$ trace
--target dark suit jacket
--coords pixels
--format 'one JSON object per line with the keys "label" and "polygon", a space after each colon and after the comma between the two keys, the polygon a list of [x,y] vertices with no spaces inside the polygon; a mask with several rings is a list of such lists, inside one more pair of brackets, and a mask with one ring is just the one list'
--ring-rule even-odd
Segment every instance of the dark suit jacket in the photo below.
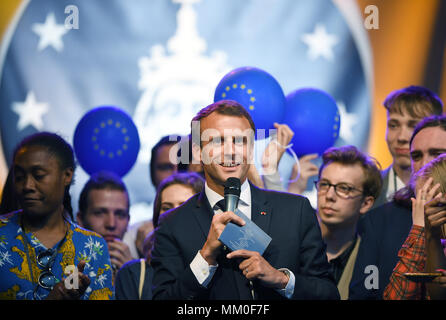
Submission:
{"label": "dark suit jacket", "polygon": [[[412,217],[411,210],[392,201],[381,206],[366,213],[360,223],[362,237],[354,270],[350,286],[349,295],[349,299],[359,300],[368,299],[382,299],[384,290],[388,283],[393,270],[399,260],[398,253],[409,233],[412,225]],[[378,289],[368,289],[365,285],[366,278],[373,274],[364,272],[368,265],[373,265],[377,267],[379,278]]]}
{"label": "dark suit jacket", "polygon": [[379,197],[376,199],[373,205],[372,209],[376,208],[388,202],[387,197],[386,195],[389,188],[389,184],[390,172],[392,169],[392,165],[387,168],[381,171],[381,175],[383,183]]}
{"label": "dark suit jacket", "polygon": [[[153,288],[153,299],[223,299],[232,300],[239,299],[246,300],[251,298],[248,282],[239,269],[237,262],[226,259],[224,250],[217,259],[219,266],[207,289],[200,285],[191,270],[190,264],[205,242],[210,228],[213,213],[204,191],[194,196],[181,206],[165,214],[155,232],[155,240],[151,263],[154,269]],[[272,237],[272,241],[263,254],[264,258],[275,268],[289,268],[296,277],[293,299],[340,299],[326,256],[325,248],[315,214],[308,200],[303,197],[286,193],[262,190],[251,185],[252,207],[252,221]],[[258,299],[279,299],[283,298],[279,293],[254,281],[254,287]]]}

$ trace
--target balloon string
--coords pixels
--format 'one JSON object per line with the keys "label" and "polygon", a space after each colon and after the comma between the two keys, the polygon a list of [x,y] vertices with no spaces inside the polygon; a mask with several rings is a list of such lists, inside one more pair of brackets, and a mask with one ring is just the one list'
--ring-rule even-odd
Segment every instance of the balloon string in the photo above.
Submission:
{"label": "balloon string", "polygon": [[295,182],[299,179],[301,171],[300,163],[298,158],[296,154],[292,148],[293,144],[291,142],[289,145],[285,146],[281,145],[277,140],[271,140],[279,146],[289,151],[293,157],[297,166],[297,173],[296,178],[292,179],[293,180],[288,180],[288,184],[291,183]]}

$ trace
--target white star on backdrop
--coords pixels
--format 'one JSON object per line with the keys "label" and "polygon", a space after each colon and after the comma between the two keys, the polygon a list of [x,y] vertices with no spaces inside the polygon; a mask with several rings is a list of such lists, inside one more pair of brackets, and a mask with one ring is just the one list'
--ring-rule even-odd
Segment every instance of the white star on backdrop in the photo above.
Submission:
{"label": "white star on backdrop", "polygon": [[19,119],[17,125],[18,130],[22,130],[29,125],[33,125],[36,129],[41,130],[44,125],[42,118],[44,114],[48,113],[49,105],[46,103],[40,103],[36,101],[35,95],[32,91],[28,93],[25,102],[14,102],[12,105],[12,110],[19,115]]}
{"label": "white star on backdrop", "polygon": [[310,60],[315,60],[320,57],[324,58],[327,60],[332,61],[334,57],[333,48],[339,41],[337,36],[332,34],[327,34],[325,27],[321,24],[317,24],[314,29],[313,33],[308,33],[303,35],[301,39],[304,43],[308,45],[308,49],[307,54]]}
{"label": "white star on backdrop", "polygon": [[348,112],[345,103],[341,101],[340,100],[337,104],[340,116],[340,137],[346,141],[352,141],[354,137],[353,127],[358,123],[358,117],[356,114]]}
{"label": "white star on backdrop", "polygon": [[50,12],[47,16],[44,24],[36,23],[32,25],[32,31],[36,33],[40,38],[38,46],[38,51],[43,51],[46,47],[51,46],[57,51],[60,52],[63,50],[63,46],[62,36],[66,34],[69,30],[63,24],[61,25],[57,24],[54,13]]}

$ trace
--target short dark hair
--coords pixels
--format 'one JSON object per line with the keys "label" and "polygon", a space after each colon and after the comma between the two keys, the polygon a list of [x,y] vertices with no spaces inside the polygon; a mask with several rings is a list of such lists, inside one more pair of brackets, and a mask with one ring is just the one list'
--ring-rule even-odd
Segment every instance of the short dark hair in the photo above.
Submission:
{"label": "short dark hair", "polygon": [[423,118],[432,115],[441,115],[443,111],[443,105],[441,99],[433,92],[425,87],[412,85],[392,92],[387,96],[383,104],[389,113],[397,113],[401,114],[406,111],[411,116],[415,118]]}
{"label": "short dark hair", "polygon": [[[156,181],[155,180],[155,176],[156,162],[158,149],[159,149],[163,146],[169,146],[177,144],[177,140],[171,140],[170,135],[168,136],[164,136],[152,147],[151,152],[151,158],[149,166],[150,170],[150,176],[153,186],[157,187]],[[174,136],[179,137],[179,135],[171,135]]]}
{"label": "short dark hair", "polygon": [[247,110],[239,103],[233,100],[221,100],[202,108],[192,120],[191,125],[195,121],[201,121],[201,119],[205,118],[214,112],[219,113],[217,114],[240,117],[243,117],[247,119],[252,129],[255,133],[255,125],[253,120],[251,116]]}
{"label": "short dark hair", "polygon": [[182,173],[177,173],[170,176],[164,179],[160,184],[157,190],[154,202],[153,211],[153,215],[152,219],[155,229],[158,225],[161,208],[161,195],[164,190],[168,187],[172,185],[179,184],[184,186],[189,187],[196,193],[200,192],[203,188],[205,183],[203,178],[197,173],[193,172],[186,172]]}
{"label": "short dark hair", "polygon": [[[13,154],[13,164],[17,154],[22,148],[34,146],[39,146],[47,149],[47,152],[52,156],[56,157],[62,170],[69,169],[73,169],[73,178],[76,167],[75,158],[73,149],[69,143],[58,134],[50,132],[39,132],[24,138],[16,147]],[[74,181],[74,177],[69,185],[65,188],[63,203],[65,209],[69,214],[71,219],[73,219],[73,212],[69,190]]]}
{"label": "short dark hair", "polygon": [[322,155],[323,162],[319,170],[319,179],[324,168],[331,163],[338,163],[344,165],[352,165],[359,164],[363,169],[365,177],[363,184],[363,194],[366,196],[371,196],[375,199],[378,198],[381,191],[382,185],[381,167],[379,163],[376,159],[365,154],[360,151],[354,146],[350,145],[346,146],[328,148]]}
{"label": "short dark hair", "polygon": [[88,199],[89,195],[92,190],[116,190],[124,192],[127,196],[128,202],[128,210],[130,206],[130,201],[127,189],[124,183],[120,177],[116,174],[112,172],[106,171],[101,171],[96,173],[92,174],[90,178],[84,186],[80,194],[79,199],[79,213],[82,220],[88,208]]}
{"label": "short dark hair", "polygon": [[434,116],[426,117],[417,124],[412,134],[409,145],[411,146],[414,138],[420,131],[426,128],[431,127],[439,127],[443,130],[446,131],[446,115],[436,115]]}

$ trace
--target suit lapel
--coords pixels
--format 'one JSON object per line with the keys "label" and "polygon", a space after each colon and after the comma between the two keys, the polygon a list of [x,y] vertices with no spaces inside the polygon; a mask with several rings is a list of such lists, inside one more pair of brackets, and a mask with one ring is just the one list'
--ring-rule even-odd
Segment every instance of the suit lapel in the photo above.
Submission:
{"label": "suit lapel", "polygon": [[205,237],[206,238],[207,238],[210,228],[213,215],[213,211],[205,194],[204,189],[203,189],[201,193],[199,195],[197,199],[196,205],[197,211],[196,209],[196,214],[194,215],[197,220],[200,227]]}
{"label": "suit lapel", "polygon": [[272,214],[272,207],[270,203],[266,199],[264,191],[261,190],[251,184],[251,196],[252,200],[251,217],[252,221],[264,231],[264,232],[269,233],[270,225]]}
{"label": "suit lapel", "polygon": [[[225,269],[220,271],[223,281],[233,281],[233,283],[225,282],[230,287],[237,287],[237,292],[240,299],[249,299],[249,295],[246,295],[247,287],[247,283],[246,279],[242,276],[238,268],[238,263],[233,260],[228,260],[226,257],[227,252],[222,249],[222,252],[217,259],[219,260],[219,264]],[[204,189],[199,195],[197,199],[196,208],[197,208],[195,216],[197,220],[201,230],[206,240],[211,226],[212,219],[214,212],[210,205],[205,193]]]}

